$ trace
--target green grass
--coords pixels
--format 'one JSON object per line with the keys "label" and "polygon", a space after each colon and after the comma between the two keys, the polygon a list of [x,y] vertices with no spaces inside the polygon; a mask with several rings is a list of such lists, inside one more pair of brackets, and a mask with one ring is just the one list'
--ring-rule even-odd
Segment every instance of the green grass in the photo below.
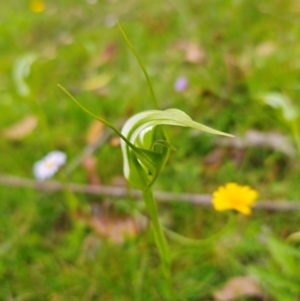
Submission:
{"label": "green grass", "polygon": [[[258,94],[273,91],[285,93],[299,110],[299,26],[298,22],[299,6],[296,0],[264,2],[255,0],[173,1],[99,1],[94,6],[82,1],[46,2],[46,10],[41,14],[31,13],[28,2],[12,1],[0,4],[0,67],[0,128],[6,128],[29,114],[37,115],[39,125],[32,133],[20,141],[12,141],[2,136],[0,140],[0,173],[32,178],[32,165],[50,150],[59,149],[67,153],[69,161],[79,155],[85,146],[85,136],[92,119],[78,108],[56,85],[62,84],[87,108],[120,128],[126,119],[136,112],[153,108],[150,93],[140,67],[124,41],[117,27],[105,27],[108,14],[117,17],[127,35],[141,57],[149,73],[161,109],[174,107],[185,111],[195,120],[219,130],[231,133],[243,134],[248,130],[277,131],[291,137],[291,132],[280,111],[266,106],[257,100]],[[24,188],[12,188],[0,186],[0,300],[49,300],[53,301],[94,300],[164,300],[165,285],[153,239],[148,232],[144,232],[120,246],[99,237],[86,222],[71,217],[68,200],[65,193],[47,193]],[[279,301],[293,301],[299,298],[299,248],[284,241],[288,235],[299,230],[299,212],[255,212],[248,218],[238,217],[235,227],[229,230],[212,245],[204,247],[184,248],[171,242],[173,283],[178,300],[211,300],[212,293],[231,277],[239,275],[255,275],[266,293]],[[290,159],[275,151],[254,148],[246,149],[244,161],[238,168],[227,155],[218,169],[209,169],[204,163],[205,158],[214,148],[214,137],[179,128],[169,128],[172,143],[179,150],[172,153],[168,163],[155,185],[157,189],[182,193],[212,193],[218,186],[231,181],[251,185],[260,192],[260,199],[284,199],[299,200],[299,158]],[[205,238],[221,230],[227,220],[227,215],[188,204],[173,203],[159,206],[162,222],[180,233],[193,238]],[[122,159],[120,149],[106,144],[96,151],[98,172],[103,183],[109,185],[115,177],[122,175]],[[184,52],[175,45],[181,39],[201,45],[205,53],[204,62],[197,64],[184,62]],[[28,75],[22,78],[30,91],[27,95],[20,94],[20,85],[13,76],[20,61],[28,55],[35,55]],[[102,93],[83,90],[83,82],[100,74],[111,77]],[[189,80],[189,88],[181,93],[174,92],[173,84],[179,75],[185,75]],[[72,182],[87,183],[86,172],[79,166],[68,178]],[[79,211],[88,212],[90,202],[96,198],[78,193]],[[113,59],[99,63],[99,57],[110,44],[117,49]],[[129,206],[130,212],[144,207],[139,203],[126,198],[122,200]],[[113,200],[118,211],[118,200]]]}

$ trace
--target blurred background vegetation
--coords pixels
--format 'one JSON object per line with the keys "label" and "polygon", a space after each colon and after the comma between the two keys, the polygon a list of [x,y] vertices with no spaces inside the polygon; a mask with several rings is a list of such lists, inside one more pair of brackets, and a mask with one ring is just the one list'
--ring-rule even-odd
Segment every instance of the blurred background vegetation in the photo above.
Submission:
{"label": "blurred background vegetation", "polygon": [[[88,168],[76,163],[85,148],[110,132],[98,125],[69,99],[56,85],[64,85],[85,107],[119,127],[134,113],[153,108],[150,93],[140,67],[124,41],[116,24],[118,20],[142,59],[149,73],[161,109],[177,108],[186,112],[195,120],[219,130],[234,134],[245,142],[242,148],[231,142],[223,143],[215,137],[180,128],[168,129],[172,143],[177,148],[155,185],[155,189],[181,193],[211,194],[218,186],[228,182],[250,185],[259,191],[261,200],[299,200],[299,158],[296,147],[300,91],[299,30],[300,3],[295,0],[260,1],[256,0],[185,0],[148,1],[144,0],[20,1],[0,2],[0,110],[1,114],[0,165],[1,176],[10,175],[33,179],[32,165],[50,151],[58,149],[66,153],[68,158],[65,169],[68,181],[83,184],[126,185],[122,176],[122,159],[118,140],[112,135],[93,152],[97,160]],[[157,252],[149,231],[141,231],[139,213],[144,211],[142,202],[125,196],[120,199],[105,198],[81,194],[71,195],[66,192],[49,192],[1,185],[0,193],[0,300],[70,300],[163,300],[164,284],[161,279]],[[265,211],[255,211],[251,217],[238,217],[235,226],[212,244],[204,247],[181,247],[172,243],[174,286],[178,300],[261,300],[300,301],[299,250],[296,245],[285,242],[288,236],[299,229],[300,212]],[[221,230],[229,216],[196,205],[174,202],[159,206],[162,223],[191,238],[205,238]],[[95,220],[115,226],[127,217],[134,224],[131,234],[116,243],[112,233],[103,234]],[[255,293],[234,295],[234,284],[226,285],[234,296],[228,297],[221,289],[227,281],[243,275],[245,283],[236,285],[249,288],[255,278]],[[292,124],[286,117],[284,104],[278,109],[266,104],[262,96],[274,93],[286,101],[295,114]],[[266,141],[276,132],[276,142],[257,143],[247,136],[250,130]],[[187,87],[178,90],[174,85],[179,77],[187,79]],[[71,199],[77,202],[77,214],[70,214]]]}

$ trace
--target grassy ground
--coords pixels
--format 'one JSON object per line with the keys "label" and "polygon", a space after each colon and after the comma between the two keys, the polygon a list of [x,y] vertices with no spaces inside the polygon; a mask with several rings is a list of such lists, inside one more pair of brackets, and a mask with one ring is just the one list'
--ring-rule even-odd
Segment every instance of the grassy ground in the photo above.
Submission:
{"label": "grassy ground", "polygon": [[[67,153],[69,162],[78,156],[85,146],[86,133],[93,120],[82,111],[57,87],[58,83],[66,87],[90,110],[120,127],[123,122],[134,113],[153,108],[147,85],[139,66],[113,22],[118,19],[148,69],[161,109],[174,107],[184,110],[194,119],[209,126],[229,133],[242,134],[251,129],[267,132],[274,130],[292,138],[291,129],[281,112],[263,104],[257,99],[260,94],[275,92],[285,93],[297,108],[300,94],[299,81],[299,5],[296,0],[263,2],[255,0],[173,1],[99,1],[95,4],[82,1],[65,0],[58,3],[47,1],[44,12],[36,13],[30,9],[30,1],[12,1],[0,4],[0,67],[0,126],[4,129],[32,113],[38,120],[38,126],[27,136],[16,141],[2,135],[0,142],[0,173],[32,178],[32,165],[50,150],[59,149]],[[66,193],[47,193],[24,188],[16,189],[1,186],[0,191],[0,300],[119,300],[163,300],[165,288],[156,250],[151,235],[146,231],[120,245],[101,238],[86,222],[69,214],[69,199]],[[178,300],[213,300],[212,294],[229,278],[240,275],[252,275],[258,280],[264,292],[274,300],[283,301],[300,300],[299,249],[284,240],[288,235],[299,230],[300,212],[287,213],[258,211],[249,217],[237,217],[234,226],[212,244],[204,247],[181,247],[171,242],[173,283]],[[299,199],[299,157],[289,158],[277,151],[263,148],[249,148],[242,153],[243,161],[237,165],[231,155],[227,155],[213,166],[204,163],[215,148],[214,137],[196,134],[192,131],[172,128],[169,132],[173,143],[177,148],[157,182],[156,189],[178,192],[211,193],[220,185],[232,181],[253,186],[260,194],[260,199]],[[194,238],[205,238],[217,232],[227,223],[228,215],[186,204],[175,203],[159,206],[162,221],[178,232]],[[120,148],[107,143],[95,152],[98,159],[97,172],[103,184],[111,185],[122,173],[122,160]],[[115,201],[115,210],[132,212],[137,208],[143,210],[142,203],[123,198]],[[80,165],[67,177],[71,182],[87,183],[86,171]],[[76,195],[80,211],[88,213],[90,201],[96,201],[95,197],[80,194]],[[174,90],[174,82],[180,76],[186,76],[189,81],[188,89],[179,93]],[[197,45],[198,59],[186,58],[187,50]],[[88,89],[95,82],[98,89]]]}

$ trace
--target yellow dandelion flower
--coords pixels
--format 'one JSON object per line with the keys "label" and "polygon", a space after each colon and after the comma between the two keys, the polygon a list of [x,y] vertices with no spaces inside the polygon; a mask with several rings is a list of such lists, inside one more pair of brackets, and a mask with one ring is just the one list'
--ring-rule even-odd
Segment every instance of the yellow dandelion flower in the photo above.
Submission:
{"label": "yellow dandelion flower", "polygon": [[235,183],[227,183],[226,185],[218,188],[213,194],[212,203],[216,211],[221,211],[233,209],[243,214],[248,215],[252,212],[251,208],[254,204],[255,200],[258,196],[258,192],[248,186],[242,186]]}
{"label": "yellow dandelion flower", "polygon": [[43,1],[39,0],[32,0],[30,3],[30,7],[31,11],[33,11],[35,13],[40,13],[44,11],[45,9],[45,3]]}

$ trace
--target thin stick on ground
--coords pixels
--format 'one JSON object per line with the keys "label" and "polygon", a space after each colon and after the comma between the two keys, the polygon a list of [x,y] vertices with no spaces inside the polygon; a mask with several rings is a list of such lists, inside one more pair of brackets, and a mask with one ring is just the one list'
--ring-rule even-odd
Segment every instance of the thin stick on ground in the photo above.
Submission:
{"label": "thin stick on ground", "polygon": [[[142,194],[140,191],[120,186],[99,186],[80,184],[72,183],[68,183],[68,188],[73,192],[93,195],[106,196],[118,198],[128,197],[138,199],[142,199]],[[57,192],[65,190],[65,184],[58,181],[45,181],[43,182],[25,178],[2,174],[0,177],[0,186],[27,188],[48,192]],[[183,194],[160,191],[155,191],[154,194],[156,199],[161,202],[181,202],[210,207],[212,197],[208,194],[203,194],[181,193]],[[266,200],[264,201],[260,201],[254,205],[254,209],[276,211],[289,211],[300,210],[300,202],[295,200]]]}

